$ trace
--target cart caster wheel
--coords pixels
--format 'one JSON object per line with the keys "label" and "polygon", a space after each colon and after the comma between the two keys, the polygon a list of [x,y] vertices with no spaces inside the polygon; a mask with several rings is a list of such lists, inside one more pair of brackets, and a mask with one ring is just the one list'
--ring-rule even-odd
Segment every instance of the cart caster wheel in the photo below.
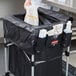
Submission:
{"label": "cart caster wheel", "polygon": [[4,76],[10,76],[10,73],[8,71],[7,74],[6,72]]}

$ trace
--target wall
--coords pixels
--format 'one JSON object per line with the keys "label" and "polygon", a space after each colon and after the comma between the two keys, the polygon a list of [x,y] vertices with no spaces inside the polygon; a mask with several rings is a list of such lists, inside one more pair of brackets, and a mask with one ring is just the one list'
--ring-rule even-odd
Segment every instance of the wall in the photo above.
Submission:
{"label": "wall", "polygon": [[23,10],[23,6],[24,0],[0,0],[0,17],[6,16],[7,15],[11,15],[15,13],[23,12],[24,8]]}
{"label": "wall", "polygon": [[[24,0],[0,0],[0,18],[2,18],[2,17],[10,15],[19,13],[24,12],[23,3],[24,5]],[[1,40],[3,36],[3,23],[1,19],[0,22],[0,43],[1,41]]]}

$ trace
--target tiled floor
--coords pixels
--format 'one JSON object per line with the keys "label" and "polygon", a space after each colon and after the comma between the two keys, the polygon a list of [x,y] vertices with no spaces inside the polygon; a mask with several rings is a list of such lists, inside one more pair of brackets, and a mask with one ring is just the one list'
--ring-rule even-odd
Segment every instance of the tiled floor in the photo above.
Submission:
{"label": "tiled floor", "polygon": [[[72,54],[71,56],[70,54],[70,58],[69,62],[72,66],[76,67],[76,54]],[[66,58],[64,57],[65,62],[66,60]]]}
{"label": "tiled floor", "polygon": [[[76,53],[74,53],[70,55],[70,59],[69,63],[75,67],[76,67]],[[76,51],[76,41],[75,40],[71,42],[73,43],[71,44],[72,46],[71,47],[71,51]],[[63,59],[66,61],[66,57],[64,55]]]}
{"label": "tiled floor", "polygon": [[73,40],[71,43],[71,50],[76,50],[76,40]]}
{"label": "tiled floor", "polygon": [[[4,59],[4,47],[1,43],[0,46],[0,76],[3,76],[5,72]],[[72,55],[70,57],[70,64],[74,65],[76,68],[76,54]],[[76,48],[76,41],[73,41],[72,44],[72,48],[70,49],[75,50]],[[64,59],[65,59],[65,58],[64,57]]]}
{"label": "tiled floor", "polygon": [[[74,65],[76,68],[76,53],[72,53],[74,54],[70,55],[70,64]],[[74,41],[76,40],[72,41],[72,45],[71,50],[72,50],[76,51],[76,41]]]}

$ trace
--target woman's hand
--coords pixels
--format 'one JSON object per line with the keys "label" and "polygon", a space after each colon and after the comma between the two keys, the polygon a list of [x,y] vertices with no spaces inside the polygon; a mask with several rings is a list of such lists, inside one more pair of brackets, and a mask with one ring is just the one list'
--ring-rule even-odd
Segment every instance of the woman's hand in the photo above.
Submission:
{"label": "woman's hand", "polygon": [[24,4],[24,8],[26,6],[30,6],[31,4],[31,0],[26,0]]}

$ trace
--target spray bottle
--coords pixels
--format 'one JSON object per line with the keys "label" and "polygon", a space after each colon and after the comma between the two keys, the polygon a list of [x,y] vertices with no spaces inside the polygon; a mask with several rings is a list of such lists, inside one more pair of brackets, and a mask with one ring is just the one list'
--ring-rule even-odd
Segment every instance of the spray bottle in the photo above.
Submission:
{"label": "spray bottle", "polygon": [[[25,11],[26,9],[26,14],[24,19],[24,23],[25,22],[32,25],[36,26],[40,25],[39,24],[38,11],[38,6],[37,6],[30,1],[29,3],[24,5]],[[26,0],[26,2],[28,1],[30,0]]]}

